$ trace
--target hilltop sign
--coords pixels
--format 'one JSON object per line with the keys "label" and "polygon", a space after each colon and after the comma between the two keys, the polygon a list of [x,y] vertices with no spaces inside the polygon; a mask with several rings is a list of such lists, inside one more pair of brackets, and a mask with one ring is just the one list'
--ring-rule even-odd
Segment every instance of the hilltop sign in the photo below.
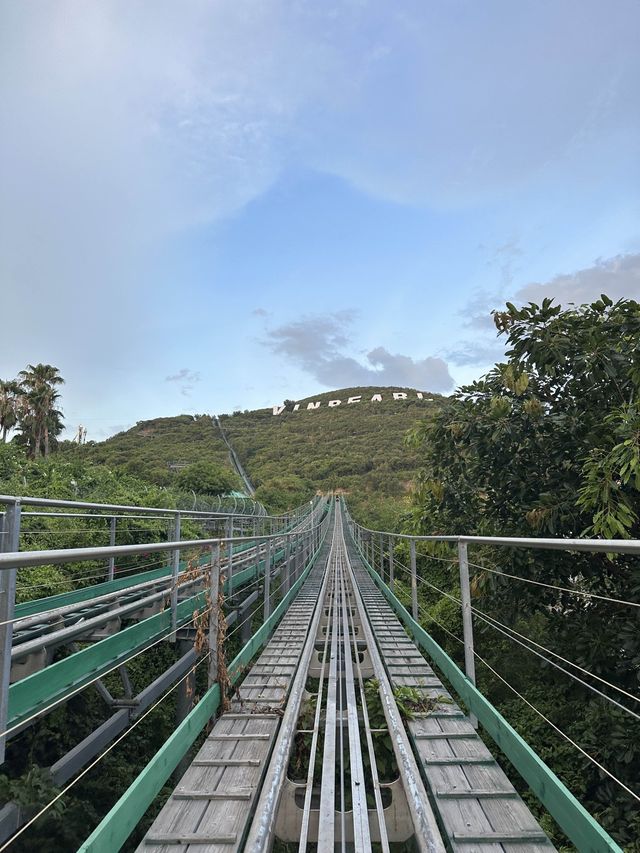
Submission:
{"label": "hilltop sign", "polygon": [[[351,396],[345,401],[339,399],[329,400],[325,405],[330,408],[335,408],[341,405],[352,405],[361,403],[363,400],[363,395]],[[318,409],[323,405],[323,401],[313,401],[306,404],[306,408],[301,410],[313,411]],[[393,400],[405,400],[410,397],[409,393],[397,391],[392,393]],[[382,392],[377,392],[372,395],[370,399],[364,401],[374,403],[382,402],[383,396]],[[285,404],[273,406],[273,416],[279,415],[286,410]],[[415,392],[417,399],[430,401],[434,399],[422,392]],[[296,402],[291,411],[295,412],[300,411],[303,404]]]}

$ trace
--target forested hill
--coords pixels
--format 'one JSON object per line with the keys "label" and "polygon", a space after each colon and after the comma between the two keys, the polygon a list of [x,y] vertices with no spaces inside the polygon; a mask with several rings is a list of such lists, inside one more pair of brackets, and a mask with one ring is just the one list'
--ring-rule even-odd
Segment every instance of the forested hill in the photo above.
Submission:
{"label": "forested hill", "polygon": [[[440,407],[441,396],[425,393],[420,400],[415,389],[352,387],[315,395],[296,402],[300,407],[294,411],[294,401],[288,401],[285,409],[277,416],[271,408],[220,416],[220,422],[257,489],[257,497],[268,505],[282,507],[292,505],[311,490],[343,489],[351,493],[351,503],[365,501],[370,512],[378,515],[387,498],[406,495],[418,467],[417,453],[405,445],[406,432],[419,420]],[[329,401],[341,400],[340,405],[329,406]],[[406,399],[393,399],[395,395],[406,394]],[[360,398],[360,402],[348,403],[349,398]],[[317,408],[307,409],[310,403],[320,404]],[[371,400],[377,394],[383,398]]]}
{"label": "forested hill", "polygon": [[[354,501],[366,503],[374,517],[379,517],[383,505],[398,504],[397,497],[406,495],[418,467],[416,453],[405,445],[406,432],[419,420],[440,407],[441,396],[425,393],[420,400],[417,390],[406,388],[373,388],[358,387],[337,390],[296,401],[288,401],[282,413],[274,415],[272,408],[221,415],[220,423],[257,490],[256,497],[272,510],[286,509],[308,499],[318,490],[340,488],[350,492]],[[124,469],[129,473],[160,485],[171,485],[175,476],[170,467],[171,463],[207,462],[231,471],[229,454],[214,420],[208,415],[180,416],[138,422],[134,427],[103,442],[82,448],[93,461]],[[341,400],[340,405],[328,406],[334,400]],[[309,403],[319,404],[317,408],[307,409]],[[360,398],[359,402],[348,403],[349,398]],[[406,393],[406,399],[393,399],[397,397]]]}
{"label": "forested hill", "polygon": [[220,470],[232,488],[242,489],[241,479],[236,475],[230,460],[228,450],[213,419],[208,415],[179,415],[139,422],[129,430],[119,433],[103,442],[84,445],[82,450],[95,463],[125,469],[128,473],[161,486],[173,486],[181,466],[203,463]]}

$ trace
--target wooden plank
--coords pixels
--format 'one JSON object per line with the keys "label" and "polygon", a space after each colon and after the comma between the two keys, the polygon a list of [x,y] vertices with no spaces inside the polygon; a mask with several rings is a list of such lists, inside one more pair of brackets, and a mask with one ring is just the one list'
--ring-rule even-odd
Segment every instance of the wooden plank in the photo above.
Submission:
{"label": "wooden plank", "polygon": [[547,836],[541,831],[521,832],[516,831],[512,832],[490,832],[476,833],[472,832],[466,833],[453,833],[453,841],[472,842],[515,843],[527,843],[533,841],[548,841]]}
{"label": "wooden plank", "polygon": [[180,834],[173,835],[169,834],[163,834],[161,835],[151,835],[146,837],[143,843],[149,845],[154,844],[158,845],[169,844],[183,845],[196,844],[213,844],[232,845],[236,843],[238,834],[214,835]]}
{"label": "wooden plank", "polygon": [[[451,844],[457,850],[479,853],[478,843],[482,843],[482,853],[505,853],[499,839],[512,835],[508,840],[517,845],[534,843],[537,849],[548,851],[553,847],[467,718],[453,701],[439,679],[405,633],[401,648],[389,627],[397,618],[369,577],[362,572],[358,578],[361,590],[368,591],[367,602],[370,607],[376,598],[377,616],[373,621],[380,629],[379,646],[394,686],[412,686],[424,696],[438,701],[434,710],[415,715],[407,724],[423,766],[441,820]],[[411,664],[404,662],[408,658],[413,660]]]}
{"label": "wooden plank", "polygon": [[215,800],[250,800],[252,796],[252,791],[216,791],[186,790],[176,789],[173,793],[174,799]]}

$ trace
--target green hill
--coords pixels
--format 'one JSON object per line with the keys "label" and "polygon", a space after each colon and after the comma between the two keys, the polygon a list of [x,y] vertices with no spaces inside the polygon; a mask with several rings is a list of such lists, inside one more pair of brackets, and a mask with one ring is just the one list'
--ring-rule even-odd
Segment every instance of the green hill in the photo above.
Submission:
{"label": "green hill", "polygon": [[123,468],[129,473],[159,485],[168,486],[173,485],[181,468],[188,464],[207,462],[222,468],[230,477],[234,488],[242,489],[242,484],[231,464],[228,450],[215,423],[209,415],[181,415],[139,422],[129,430],[119,433],[103,442],[85,445],[82,449],[92,462]]}
{"label": "green hill", "polygon": [[[440,395],[426,394],[420,400],[414,388],[369,388],[359,387],[327,392],[299,401],[288,401],[285,409],[277,415],[271,408],[220,415],[220,423],[257,491],[256,498],[273,511],[283,510],[307,500],[317,491],[340,489],[350,494],[351,505],[362,510],[369,519],[390,519],[402,509],[418,466],[417,454],[403,444],[406,431],[418,420],[439,407]],[[181,415],[140,422],[130,430],[117,434],[106,441],[83,448],[92,461],[119,468],[159,485],[172,485],[176,479],[175,463],[211,462],[229,471],[232,467],[227,448],[213,419],[208,415]],[[406,394],[406,399],[394,399],[394,394]],[[340,405],[328,406],[334,400],[341,400]],[[382,399],[371,399],[377,393]]]}
{"label": "green hill", "polygon": [[[366,504],[368,517],[380,517],[384,505],[399,505],[398,498],[407,495],[418,466],[417,454],[405,446],[404,437],[411,426],[439,406],[442,397],[427,393],[421,401],[414,389],[357,387],[328,392],[298,401],[299,410],[292,410],[293,402],[289,401],[285,410],[275,416],[271,408],[220,416],[222,426],[257,489],[257,496],[263,503],[280,508],[317,490],[341,489],[349,493],[351,506]],[[407,394],[407,399],[394,399],[393,392]],[[341,400],[341,405],[329,407],[330,400]],[[370,400],[379,390],[382,400]],[[348,404],[349,398],[361,398],[360,402]],[[312,403],[320,406],[310,410],[306,407]]]}

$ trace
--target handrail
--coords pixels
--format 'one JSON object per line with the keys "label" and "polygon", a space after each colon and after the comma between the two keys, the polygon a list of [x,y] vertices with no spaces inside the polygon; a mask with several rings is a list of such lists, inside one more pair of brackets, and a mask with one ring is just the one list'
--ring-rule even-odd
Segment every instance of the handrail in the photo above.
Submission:
{"label": "handrail", "polygon": [[[180,540],[117,546],[23,551],[0,553],[0,571],[9,569],[90,560],[99,560],[111,557],[126,556],[158,552],[181,550],[189,548],[204,548],[219,544],[253,542],[257,539],[262,540],[271,540],[281,538],[291,539],[300,535],[300,529],[288,532],[275,532],[271,534],[262,533],[255,535],[188,540]],[[322,522],[304,528],[304,532],[312,532],[320,528]]]}
{"label": "handrail", "polygon": [[[164,508],[124,505],[116,505],[59,499],[52,499],[26,496],[0,495],[0,505],[11,505],[17,502],[24,506],[33,506],[101,510],[109,513],[113,512],[138,513],[146,515],[174,515],[178,512],[182,515],[192,517],[226,517],[230,515],[245,515],[236,509],[232,511],[222,511],[184,510],[177,508]],[[283,519],[290,517],[291,513],[271,516],[267,515],[258,517],[263,518]]]}
{"label": "handrail", "polygon": [[611,853],[623,853],[622,849],[589,813],[555,774],[456,664],[453,660],[409,612],[369,563],[352,534],[352,540],[359,552],[363,564],[371,577],[416,643],[424,650],[448,680],[457,694],[512,763],[516,769],[571,841],[581,850],[604,851]]}
{"label": "handrail", "polygon": [[436,542],[496,545],[518,548],[535,548],[551,550],[590,551],[609,553],[640,553],[640,540],[585,539],[567,538],[511,537],[484,536],[459,534],[455,535],[428,535],[408,534],[391,531],[386,531],[365,527],[349,516],[358,528],[366,533],[390,537],[398,540]]}

